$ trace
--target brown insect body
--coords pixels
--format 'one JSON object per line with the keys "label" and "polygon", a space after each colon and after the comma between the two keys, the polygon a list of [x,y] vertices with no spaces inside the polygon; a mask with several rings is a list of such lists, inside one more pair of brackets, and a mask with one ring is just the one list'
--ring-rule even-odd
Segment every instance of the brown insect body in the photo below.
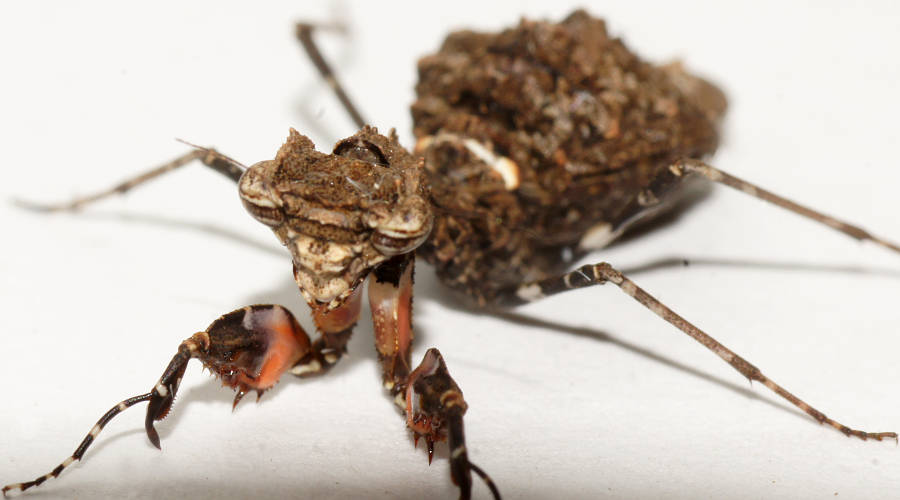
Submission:
{"label": "brown insect body", "polygon": [[369,271],[392,256],[408,252],[424,242],[432,227],[432,216],[427,194],[427,184],[421,164],[399,145],[395,133],[390,137],[380,136],[374,129],[366,128],[354,136],[339,142],[331,156],[318,152],[310,140],[293,130],[273,161],[260,162],[248,170],[241,179],[239,186],[244,205],[254,217],[271,227],[279,239],[289,250],[293,258],[295,278],[302,294],[310,304],[329,304],[330,310],[341,304],[363,280]]}
{"label": "brown insect body", "polygon": [[[479,305],[489,304],[521,283],[558,274],[572,259],[563,258],[564,250],[576,255],[593,246],[584,236],[593,228],[617,234],[646,211],[637,198],[671,164],[681,158],[700,158],[713,153],[718,143],[717,123],[725,108],[724,94],[711,85],[684,72],[678,65],[657,67],[640,60],[619,39],[608,36],[604,22],[578,10],[559,23],[522,21],[518,27],[494,34],[463,31],[450,34],[438,53],[419,60],[418,98],[412,107],[419,154],[423,154],[438,215],[432,236],[419,252],[434,266],[443,282],[469,295]],[[492,156],[508,158],[515,165],[514,189],[485,160],[483,151]]]}
{"label": "brown insect body", "polygon": [[[374,246],[377,226],[392,218],[402,222],[407,251],[425,242],[417,252],[436,267],[440,279],[481,306],[495,303],[524,283],[559,274],[572,259],[586,250],[607,244],[635,221],[666,206],[656,197],[675,197],[678,183],[666,169],[680,158],[700,158],[712,153],[718,144],[717,123],[725,108],[724,95],[711,84],[685,73],[679,65],[656,67],[637,58],[620,40],[609,37],[604,22],[578,10],[559,23],[523,20],[517,27],[493,35],[463,31],[450,34],[438,53],[419,60],[418,100],[412,106],[417,144],[414,152],[424,158],[424,170],[399,143],[394,133],[385,138],[369,127],[337,144],[331,156],[315,151],[311,141],[293,131],[273,162],[262,162],[250,169],[241,182],[242,197],[250,213],[272,227],[293,256],[296,280],[307,302],[337,305],[361,283],[366,273],[389,257]],[[663,189],[648,191],[652,183],[662,181]]]}
{"label": "brown insect body", "polygon": [[[578,10],[561,23],[522,21],[519,27],[493,36],[460,31],[449,36],[439,53],[420,60],[419,98],[413,106],[416,128],[418,161],[401,146],[393,130],[387,138],[368,126],[337,144],[330,156],[315,150],[312,141],[293,130],[273,161],[263,161],[246,170],[238,184],[246,210],[273,230],[292,255],[296,283],[314,312],[321,338],[292,371],[296,375],[320,374],[339,360],[359,313],[358,290],[369,273],[376,270],[369,292],[384,384],[406,408],[408,427],[426,439],[430,458],[434,443],[450,437],[454,459],[450,467],[465,499],[470,495],[469,467],[478,468],[466,461],[462,422],[467,406],[436,350],[411,372],[412,251],[417,251],[437,267],[439,278],[483,306],[516,294],[521,285],[557,275],[570,256],[589,248],[584,235],[599,227],[610,242],[632,222],[661,207],[683,176],[670,169],[679,158],[697,158],[712,152],[717,144],[716,122],[724,110],[724,98],[716,88],[673,67],[661,69],[640,61],[619,41],[608,38],[603,22]],[[596,279],[623,281],[617,274]],[[330,328],[332,314],[342,318]]]}
{"label": "brown insect body", "polygon": [[[542,295],[609,282],[695,339],[751,380],[760,382],[820,422],[863,439],[897,438],[894,432],[867,433],[837,423],[767,378],[760,370],[673,312],[608,264],[588,265],[562,275],[558,274],[576,255],[614,240],[634,222],[665,209],[668,201],[677,198],[684,178],[695,172],[778,204],[775,196],[694,160],[714,152],[718,141],[717,123],[725,108],[724,96],[714,86],[683,71],[678,65],[656,67],[640,61],[617,39],[609,39],[603,23],[578,10],[560,23],[522,21],[518,27],[498,34],[451,33],[439,53],[420,60],[419,98],[413,106],[419,159],[400,146],[395,133],[380,135],[370,126],[339,142],[330,155],[315,151],[312,141],[293,130],[274,160],[259,162],[240,176],[239,187],[244,205],[254,217],[270,227],[292,254],[296,282],[312,310],[320,338],[311,343],[290,313],[278,305],[254,305],[229,313],[184,342],[152,392],[123,401],[101,418],[76,452],[45,476],[4,487],[4,494],[40,485],[79,459],[106,423],[129,406],[149,400],[146,423],[151,442],[160,445],[151,423],[167,415],[188,360],[196,358],[239,391],[234,404],[249,390],[266,391],[285,370],[299,376],[323,373],[340,359],[360,312],[361,284],[371,275],[369,292],[384,383],[405,410],[408,428],[427,441],[430,461],[433,442],[449,439],[451,476],[463,499],[471,495],[471,472],[477,473],[499,497],[489,477],[468,460],[462,422],[468,406],[437,350],[430,349],[417,369],[410,363],[413,251],[435,264],[440,279],[483,306],[504,302],[510,295],[527,302],[521,286],[534,287]],[[236,180],[236,166],[217,152],[201,148],[161,172],[196,159]],[[815,214],[807,215],[855,237],[898,248],[846,223]]]}

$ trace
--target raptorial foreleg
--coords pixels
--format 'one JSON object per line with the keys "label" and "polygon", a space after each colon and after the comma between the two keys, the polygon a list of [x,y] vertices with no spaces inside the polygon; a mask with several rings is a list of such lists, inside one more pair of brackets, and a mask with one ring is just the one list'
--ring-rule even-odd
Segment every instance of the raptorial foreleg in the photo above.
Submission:
{"label": "raptorial foreleg", "polygon": [[394,395],[396,403],[405,411],[407,427],[414,433],[416,444],[421,439],[425,440],[430,464],[433,458],[434,444],[446,440],[450,449],[450,468],[452,481],[460,488],[460,499],[470,499],[472,486],[471,472],[475,472],[487,484],[495,498],[501,498],[498,490],[488,475],[469,460],[465,441],[463,417],[468,407],[461,390],[451,376],[439,351],[433,348],[427,351],[422,362],[412,371],[410,358],[413,336],[411,321],[412,313],[412,294],[414,259],[411,254],[396,256],[375,270],[369,284],[369,296],[375,329],[376,345],[381,363],[383,384]]}
{"label": "raptorial foreleg", "polygon": [[204,331],[196,333],[181,343],[176,354],[150,392],[129,398],[119,403],[102,416],[73,453],[49,473],[31,481],[3,486],[4,497],[8,492],[22,491],[41,484],[51,478],[58,477],[65,468],[81,459],[104,427],[118,414],[137,403],[149,401],[145,423],[145,427],[149,440],[160,449],[160,440],[153,423],[166,417],[169,413],[189,361],[195,358],[220,378],[223,384],[237,390],[233,405],[237,404],[246,392],[256,391],[258,396],[273,386],[284,372],[311,351],[309,338],[292,314],[280,305],[252,305],[233,311],[218,318]]}

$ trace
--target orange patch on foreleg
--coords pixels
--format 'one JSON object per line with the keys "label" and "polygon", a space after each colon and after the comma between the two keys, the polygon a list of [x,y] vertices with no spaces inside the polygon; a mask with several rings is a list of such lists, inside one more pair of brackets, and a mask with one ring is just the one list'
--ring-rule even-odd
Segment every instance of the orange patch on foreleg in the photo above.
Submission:
{"label": "orange patch on foreleg", "polygon": [[378,271],[369,281],[369,297],[375,332],[375,345],[382,363],[383,381],[387,388],[393,390],[404,383],[410,371],[410,352],[413,335],[411,322],[412,306],[413,260],[400,256],[401,261],[396,269],[397,273],[384,272],[381,276]]}

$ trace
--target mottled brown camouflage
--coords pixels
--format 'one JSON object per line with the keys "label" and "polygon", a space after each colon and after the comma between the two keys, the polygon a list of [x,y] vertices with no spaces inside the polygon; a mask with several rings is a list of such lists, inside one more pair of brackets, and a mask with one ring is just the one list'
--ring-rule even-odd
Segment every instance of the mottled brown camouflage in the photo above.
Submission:
{"label": "mottled brown camouflage", "polygon": [[[725,108],[725,96],[711,84],[685,73],[678,64],[655,66],[638,59],[619,39],[608,36],[604,22],[578,10],[560,23],[522,20],[517,27],[498,33],[455,32],[448,36],[439,52],[419,60],[418,98],[412,108],[420,154],[425,156],[433,197],[438,209],[433,236],[420,250],[446,284],[469,295],[480,305],[490,304],[517,284],[557,274],[565,264],[560,254],[567,248],[578,254],[577,244],[587,230],[600,222],[618,222],[625,207],[666,167],[681,157],[700,158],[712,153],[718,144],[717,123]],[[456,140],[430,140],[437,136],[474,139],[496,154],[510,158],[519,168],[520,186],[508,191],[499,175]]]}

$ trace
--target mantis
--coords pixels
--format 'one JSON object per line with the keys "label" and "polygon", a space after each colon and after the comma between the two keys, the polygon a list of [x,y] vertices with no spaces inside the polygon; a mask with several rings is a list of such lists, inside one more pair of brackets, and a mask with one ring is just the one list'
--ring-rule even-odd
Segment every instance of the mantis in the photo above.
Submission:
{"label": "mantis", "polygon": [[[478,396],[480,376],[466,379],[465,371],[458,366],[454,368],[454,376],[466,392],[467,399],[492,398],[492,386],[503,385],[512,395],[504,398],[507,405],[522,403],[518,411],[510,411],[507,417],[487,412],[497,411],[488,404],[474,404],[490,426],[484,432],[478,430],[480,417],[470,412],[467,433],[470,441],[478,444],[480,455],[491,460],[489,468],[484,459],[481,462],[508,496],[514,496],[518,484],[524,491],[569,492],[573,495],[611,488],[613,491],[644,491],[628,489],[627,484],[638,484],[637,478],[644,475],[627,466],[636,462],[628,459],[634,448],[640,449],[639,457],[669,439],[684,446],[671,445],[672,452],[696,468],[710,466],[710,461],[718,462],[724,452],[730,456],[742,454],[734,451],[745,447],[748,462],[757,464],[759,449],[771,450],[767,455],[776,457],[768,475],[751,473],[745,479],[729,479],[728,490],[739,488],[741,484],[765,477],[767,487],[774,475],[777,483],[785,487],[801,482],[802,473],[795,472],[796,461],[788,451],[812,445],[825,450],[816,456],[836,457],[837,464],[856,468],[860,463],[871,464],[871,457],[877,457],[881,465],[857,470],[857,481],[850,484],[859,487],[890,484],[890,478],[883,476],[895,452],[892,447],[849,444],[845,440],[833,439],[817,426],[811,426],[802,419],[790,418],[796,413],[792,411],[773,410],[771,405],[760,403],[760,399],[767,400],[767,396],[744,398],[746,386],[728,370],[717,372],[720,362],[698,353],[695,346],[684,342],[684,349],[672,346],[681,342],[662,335],[666,327],[650,316],[644,324],[645,311],[617,302],[616,294],[601,289],[567,294],[566,298],[554,299],[550,305],[533,304],[520,313],[540,317],[574,322],[577,328],[606,332],[618,342],[599,342],[595,336],[560,335],[555,327],[545,331],[521,324],[512,327],[508,337],[497,332],[504,322],[454,310],[440,310],[438,301],[425,297],[441,297],[437,284],[429,286],[428,277],[431,273],[419,271],[417,293],[417,331],[420,335],[419,345],[438,343],[445,355],[450,348],[464,354],[479,373],[497,373],[498,366],[519,376],[495,375],[508,382],[510,378],[520,382],[511,384],[489,383],[484,396]],[[274,244],[269,244],[271,237],[243,215],[233,202],[226,187],[216,193],[208,174],[197,172],[197,180],[193,182],[187,178],[195,173],[184,173],[185,179],[166,181],[158,191],[148,190],[133,195],[126,202],[111,202],[104,215],[85,214],[79,217],[33,218],[20,212],[8,212],[13,229],[19,223],[26,224],[31,228],[10,234],[26,235],[27,237],[18,236],[12,249],[28,247],[15,255],[26,255],[22,259],[16,259],[16,267],[29,268],[26,278],[16,278],[12,270],[7,275],[20,286],[9,292],[14,297],[31,297],[29,304],[41,305],[55,312],[42,320],[51,321],[51,315],[67,320],[57,325],[36,326],[32,320],[10,326],[9,332],[20,332],[25,339],[18,339],[19,335],[3,340],[12,343],[4,346],[3,352],[25,352],[39,350],[46,366],[49,380],[43,388],[32,386],[40,379],[29,379],[27,387],[18,387],[21,383],[11,384],[7,393],[11,405],[35,404],[34,401],[59,400],[64,395],[77,395],[77,404],[55,406],[42,424],[39,416],[27,424],[15,424],[21,417],[16,417],[8,424],[4,439],[11,439],[27,431],[21,425],[33,426],[36,431],[27,442],[47,441],[47,458],[34,460],[29,466],[22,465],[23,474],[11,473],[10,480],[32,476],[36,466],[39,470],[59,459],[60,444],[66,451],[73,437],[81,435],[102,409],[105,409],[111,402],[109,395],[130,395],[135,387],[145,387],[148,372],[152,378],[159,369],[159,360],[171,355],[173,339],[180,339],[229,307],[261,300],[291,304],[302,321],[302,308],[297,301],[293,285],[285,275],[283,256],[270,255],[251,244],[229,242],[228,235],[259,235],[256,240],[278,252]],[[846,371],[831,368],[837,362],[870,359],[873,350],[889,352],[891,315],[883,312],[891,310],[881,300],[889,304],[893,282],[890,280],[890,273],[880,271],[891,269],[892,259],[876,251],[856,246],[838,236],[830,236],[827,231],[810,226],[802,221],[782,227],[792,218],[736,196],[718,193],[692,211],[675,225],[664,228],[661,233],[651,233],[608,249],[602,259],[636,266],[658,258],[677,254],[672,248],[682,248],[688,259],[697,256],[697,241],[704,242],[702,258],[717,249],[714,255],[723,258],[784,262],[807,262],[808,256],[822,255],[821,261],[835,263],[837,267],[859,267],[876,270],[861,276],[853,273],[799,271],[798,279],[778,287],[772,285],[775,280],[788,280],[791,273],[753,269],[750,272],[719,267],[695,265],[689,271],[673,270],[648,274],[641,279],[641,284],[671,302],[675,294],[673,306],[699,322],[709,331],[717,332],[720,337],[736,328],[736,312],[744,307],[735,307],[735,303],[757,312],[740,321],[749,324],[745,332],[721,338],[737,349],[736,343],[752,339],[752,353],[747,348],[738,349],[758,365],[779,374],[777,378],[834,414],[861,427],[878,427],[878,424],[894,422],[890,399],[883,397],[889,390],[878,391],[873,385],[892,380],[892,361],[883,359],[867,366],[851,365]],[[434,472],[427,480],[419,479],[423,471],[422,456],[408,451],[409,443],[402,434],[397,432],[396,417],[387,410],[384,398],[371,385],[373,379],[372,359],[366,357],[370,349],[365,330],[357,330],[356,343],[349,346],[352,355],[348,368],[341,368],[350,371],[360,370],[361,374],[344,373],[333,381],[319,380],[314,384],[283,383],[272,394],[267,395],[260,409],[239,409],[232,418],[224,416],[223,410],[227,410],[228,394],[213,390],[215,382],[199,383],[200,400],[212,400],[214,418],[191,417],[208,405],[195,404],[188,400],[196,396],[185,396],[171,418],[180,419],[179,425],[170,427],[173,434],[188,426],[191,418],[215,422],[214,427],[222,421],[223,428],[204,429],[195,444],[193,436],[185,441],[186,437],[179,434],[178,439],[164,439],[167,453],[163,454],[164,459],[148,452],[146,457],[134,456],[143,445],[128,443],[121,452],[136,464],[146,464],[146,480],[139,475],[130,479],[147,486],[147,491],[170,491],[163,489],[167,485],[155,479],[169,477],[192,461],[188,458],[192,452],[206,458],[211,453],[209,447],[217,441],[215,436],[230,435],[245,417],[247,425],[261,426],[269,418],[282,413],[280,405],[291,405],[291,414],[302,413],[313,422],[302,425],[315,427],[316,418],[333,423],[336,414],[346,414],[350,409],[324,408],[319,410],[300,405],[297,400],[312,400],[327,401],[330,405],[335,400],[333,387],[351,383],[344,379],[358,379],[364,389],[346,399],[355,403],[351,406],[356,409],[361,401],[370,401],[374,421],[361,424],[361,429],[355,429],[353,438],[344,438],[342,446],[326,440],[318,442],[322,453],[306,459],[308,464],[334,455],[336,446],[356,455],[354,463],[376,464],[385,452],[383,448],[371,450],[371,455],[365,455],[367,447],[382,446],[385,442],[397,444],[398,452],[390,456],[403,456],[399,468],[408,462],[409,474],[396,474],[404,479],[403,489],[409,491],[434,491],[435,485],[444,481],[447,495],[452,495],[452,485],[446,480],[444,471]],[[879,200],[877,190],[890,184],[891,169],[879,170],[877,177],[880,180],[872,183],[870,175],[864,175],[865,187],[861,195],[853,195],[854,182],[848,181],[848,157],[842,157],[838,147],[844,145],[844,140],[823,140],[823,132],[835,131],[827,128],[817,119],[806,127],[790,126],[790,140],[785,143],[785,149],[777,148],[778,138],[788,134],[773,128],[772,116],[782,116],[799,98],[795,97],[787,103],[770,94],[758,102],[776,101],[782,104],[759,121],[767,126],[747,127],[751,137],[765,134],[766,140],[753,147],[742,146],[740,142],[734,147],[738,151],[724,149],[715,158],[716,165],[748,164],[743,175],[824,210],[836,207],[830,211],[889,235],[900,234],[891,228],[890,202],[893,199],[889,193]],[[44,168],[34,177],[11,182],[6,188],[9,194],[23,195],[23,187],[40,181],[42,197],[45,189],[59,189],[56,196],[46,193],[47,200],[65,196],[74,185],[86,191],[158,160],[165,160],[181,147],[174,143],[169,151],[134,153],[134,145],[122,144],[122,137],[113,138],[109,133],[89,133],[97,142],[87,142],[82,138],[73,146],[67,142],[52,148],[30,147],[28,156],[21,155],[21,161],[12,161],[10,165],[36,165],[34,151],[42,151],[40,165],[64,165],[64,172],[54,171],[52,187],[46,180],[48,173]],[[217,133],[224,119],[205,122],[203,131],[198,125],[196,132],[170,126],[161,141],[151,141],[142,136],[139,144],[145,148],[151,142],[165,142],[173,135],[204,144],[212,142],[236,158],[247,158],[249,161],[267,156],[273,144],[258,148],[259,152],[251,150],[253,139],[248,139],[247,129],[254,129],[253,136],[265,137],[266,141],[281,141],[289,120],[274,118],[271,125],[265,120],[252,119],[253,126],[243,125],[238,130],[244,139],[237,141],[225,133]],[[305,479],[306,484],[322,484],[319,490],[337,494],[360,494],[363,487],[344,484],[353,476],[333,463],[328,470],[333,472],[313,474],[311,479],[286,466],[287,460],[277,460],[258,483],[238,492],[262,491],[273,496],[284,491],[298,491]],[[228,261],[252,262],[252,270],[240,271],[241,275],[219,276],[218,265],[208,274],[201,274],[195,259],[184,258],[188,262],[178,263],[178,256],[184,256],[190,247],[215,246],[221,253],[232,254]],[[804,359],[811,363],[822,359],[817,374],[805,387],[793,379],[804,375],[792,375],[794,357],[787,356],[776,362],[766,359],[768,351],[775,350],[772,346],[792,344],[793,335],[802,335],[809,330],[816,330],[810,341],[798,340],[796,345],[801,346]],[[134,359],[127,359],[119,367],[113,364],[125,356],[103,354],[102,347],[133,338],[121,326],[134,324],[135,317],[142,314],[146,335],[140,335],[141,359],[147,358],[147,366],[136,368]],[[91,469],[102,469],[92,482],[98,488],[113,488],[118,475],[98,462],[110,459],[104,458],[104,454],[114,454],[112,443],[98,448],[92,458],[94,467],[81,467],[78,473],[65,478],[70,482],[56,491],[85,493],[78,476],[92,474]],[[95,380],[82,378],[92,375],[80,373],[74,382],[62,382],[56,367],[67,366],[63,355],[58,363],[53,361],[53,351],[61,354],[75,352],[89,344],[85,351],[98,354],[91,363],[97,366]],[[680,423],[669,428],[660,419],[648,418],[648,425],[640,425],[641,432],[635,432],[634,415],[658,415],[661,412],[673,419],[669,413],[677,411],[680,405],[691,405],[685,413],[697,419],[700,414],[703,419],[712,418],[715,424],[691,422],[695,432],[684,430],[687,418],[673,418]],[[98,304],[108,304],[111,296],[117,308],[104,308],[105,313],[112,315],[102,318],[98,314],[84,315],[84,304],[76,304],[73,297],[86,294],[87,284],[114,291],[105,300],[103,295],[95,295]],[[730,75],[743,75],[740,64],[721,66],[722,69],[703,67],[703,73],[720,83],[725,79],[730,99],[749,99]],[[869,131],[862,143],[853,148],[853,158],[858,158],[861,151],[876,151],[876,144],[889,145],[890,127],[866,124]],[[224,231],[189,235],[185,227],[173,223],[184,219],[188,209],[205,222],[195,224],[221,228],[224,220],[226,242],[210,242],[209,238],[221,238]],[[616,307],[617,317],[604,317],[604,325],[596,325],[593,320],[573,321],[587,307],[598,307],[610,300],[622,306]],[[390,99],[390,108],[397,108],[397,119],[390,122],[391,115],[379,114],[380,109],[366,107],[367,115],[372,117],[384,128],[402,123],[409,99]],[[202,212],[207,207],[189,209],[177,205],[179,197],[185,199],[196,192],[196,185],[203,185],[205,200],[221,200],[221,204],[206,215]],[[868,102],[869,98],[877,104],[871,107],[883,110],[891,104],[889,97],[875,98],[873,89],[882,77],[878,75],[865,79],[865,91],[846,92]],[[491,331],[480,338],[439,337],[444,324],[471,321],[470,326],[460,328],[476,332],[480,330]],[[793,179],[779,173],[785,166],[776,171],[773,177],[764,179],[762,167],[774,163],[773,168],[780,165],[810,165],[810,174]],[[851,320],[831,335],[824,330],[837,321],[821,314],[837,307],[828,304],[842,303],[841,309],[852,310]],[[101,241],[101,246],[121,245],[97,256],[98,249],[88,246],[93,257],[74,254],[72,238],[85,238],[88,241]],[[739,291],[756,290],[756,294],[748,292],[749,297],[729,298],[726,302],[720,293],[712,293],[712,297],[704,295],[703,289],[714,288],[728,282],[731,293],[732,283],[740,283]],[[290,71],[307,71],[291,41],[285,41],[288,57],[280,58],[280,63]],[[524,427],[504,430],[496,421],[523,417],[526,412],[522,408],[540,407],[542,413],[532,417],[534,420],[523,422]],[[760,425],[771,426],[773,421],[783,421],[785,430],[774,443],[769,442],[770,433],[748,429],[747,420],[755,420]],[[152,264],[155,259],[174,267],[172,274],[191,278],[173,283],[171,277],[154,283],[154,275],[163,274]],[[847,392],[852,394],[847,400],[840,389],[842,381],[831,379],[828,384],[822,384],[820,372],[842,371],[842,377],[851,379]],[[562,349],[554,367],[536,366],[536,354],[548,349]],[[67,412],[83,412],[81,418],[71,415],[73,429],[53,431],[54,420],[58,422],[61,408]],[[629,374],[624,381],[601,390],[611,391],[604,396],[595,392],[600,390],[595,380],[605,380],[617,372]],[[330,123],[321,127],[339,129],[331,139],[316,139],[317,144],[329,144],[351,126],[337,127],[330,122],[343,118],[337,111],[324,113],[335,120],[322,120]],[[828,101],[833,110],[827,116],[853,117],[864,106],[857,104],[840,110],[834,101]],[[565,399],[556,391],[535,394],[534,386],[566,387],[566,395],[571,395],[572,401],[560,402]],[[214,454],[222,456],[246,454],[248,445],[233,444]],[[647,57],[651,55],[634,41],[634,34],[630,26],[612,30],[625,36],[628,41]],[[510,345],[522,344],[523,334],[531,340],[520,352],[509,353],[509,347],[503,349],[486,347],[496,343]],[[563,441],[562,436],[569,434],[552,430],[553,426],[570,427],[577,424],[580,430],[572,441]],[[560,358],[565,364],[581,367],[578,374],[567,372],[554,382]],[[66,126],[56,119],[52,128],[55,130],[82,130],[86,125],[84,119]],[[17,380],[25,369],[11,359],[4,369],[17,376],[8,375],[7,380]],[[99,163],[97,151],[109,151],[109,171],[93,170]],[[697,429],[721,429],[708,444],[698,443],[698,434],[705,434]],[[838,186],[818,195],[802,191],[821,182]],[[698,62],[695,52],[704,50],[701,44],[681,54],[693,68]],[[723,211],[736,218],[746,216],[743,223],[722,223],[720,226],[712,226],[714,220],[721,220]],[[303,84],[292,80],[289,75],[279,78],[279,85],[292,88],[296,99],[297,87],[303,89]],[[551,449],[568,457],[559,464],[547,464],[545,458]],[[148,290],[156,291],[149,295],[156,297],[175,294],[163,304],[146,303],[145,293]],[[732,148],[732,141],[740,141],[748,134],[728,129],[726,148]],[[810,352],[818,343],[836,342],[838,346],[817,355]],[[217,295],[235,284],[241,284],[235,296],[210,298],[213,289]],[[779,315],[775,307],[789,298],[799,298],[798,303]],[[744,112],[744,104],[735,103],[729,113],[729,121],[740,123],[741,119],[734,115]],[[546,478],[560,477],[558,466],[572,464],[564,484]],[[184,86],[192,77],[180,78],[173,86],[186,94],[196,96],[199,92],[190,92]],[[403,59],[398,53],[390,57],[400,66],[410,69],[414,56]],[[358,95],[358,101],[367,107],[371,103],[388,101],[387,97],[367,98],[366,95]],[[241,116],[241,109],[223,109],[220,103],[208,109],[219,109],[221,115]],[[875,154],[859,162],[861,166],[888,163]],[[839,120],[835,127],[842,135],[844,126],[860,123],[860,118]],[[708,450],[710,447],[721,451],[701,457],[695,455],[705,455],[699,451],[690,453],[693,458],[685,458],[685,449]],[[17,342],[43,337],[46,349]],[[529,467],[538,462],[545,464],[539,481]],[[838,175],[828,179],[827,168],[834,161],[841,169]],[[656,386],[656,395],[635,403],[632,400]],[[229,467],[202,464],[201,470],[219,473]],[[100,287],[104,275],[95,270],[110,265],[110,280]],[[147,335],[165,336],[157,346],[147,346]],[[538,434],[547,433],[555,438],[543,444],[533,441]],[[855,343],[870,346],[855,357],[850,350]],[[127,272],[123,263],[121,267],[111,264],[113,256],[123,256],[123,262],[129,262]],[[720,397],[725,400],[710,405],[709,409],[701,409],[696,406],[707,404],[708,398]],[[813,480],[807,479],[804,484],[820,485],[824,489],[832,485],[816,482],[815,477],[821,477],[821,471],[815,474]],[[330,477],[351,493],[336,493],[342,489],[320,479]],[[175,462],[176,453],[185,458],[185,462],[171,463],[172,470],[156,461]],[[860,371],[877,368],[877,373],[862,381]],[[123,224],[116,214],[131,214],[133,224]],[[137,268],[133,264],[136,252],[146,252],[139,260],[147,263]],[[37,308],[28,309],[12,301],[10,311],[43,310]],[[272,106],[280,108],[277,112],[289,116],[291,99],[287,98],[288,106]],[[164,324],[152,310],[165,309],[168,312]],[[118,430],[141,427],[136,419],[132,424],[120,423]],[[709,378],[693,376],[690,373],[713,373],[712,379],[725,382],[710,382]],[[223,474],[215,484],[228,484],[228,476],[234,476],[234,472]],[[827,144],[827,155],[810,157],[821,154],[813,147]],[[200,489],[200,485],[194,485],[195,475],[179,481]],[[62,339],[50,341],[51,332],[66,332]],[[3,444],[3,449],[24,449],[23,444]],[[505,18],[494,27],[514,23],[515,16]],[[671,241],[690,241],[693,246],[676,247]],[[658,356],[678,361],[673,371],[673,364],[658,361]],[[848,331],[853,331],[853,340],[846,343],[841,339]],[[506,457],[509,452],[516,460],[504,460],[498,465],[495,457]],[[601,13],[614,23],[619,19],[615,13]],[[274,431],[256,427],[262,436],[271,436]],[[73,161],[81,147],[86,161]],[[738,21],[718,21],[733,30]],[[675,483],[702,488],[689,480],[675,481]],[[872,58],[884,69],[886,56]],[[384,414],[382,431],[374,414]],[[314,93],[316,76],[309,74],[309,83]],[[727,435],[739,432],[735,443],[727,441]],[[735,246],[727,247],[727,251],[718,252],[731,238]],[[760,236],[762,229],[775,231],[770,237]],[[125,384],[124,378],[133,372],[135,381]],[[677,39],[676,35],[656,35],[669,41]],[[324,89],[316,102],[329,100]],[[808,108],[805,114],[815,116],[818,108]],[[777,476],[776,471],[792,471],[790,476]],[[271,127],[271,134],[259,131],[260,126]],[[865,425],[861,419],[872,417],[875,423]],[[295,14],[283,14],[283,21],[296,18]],[[853,26],[853,20],[844,20],[839,26]],[[134,221],[135,214],[150,215],[142,220]],[[732,279],[721,278],[722,273],[734,272]],[[76,336],[71,331],[79,325],[84,329]],[[48,156],[59,151],[66,153],[56,159]],[[449,30],[432,26],[441,36]],[[121,278],[122,273],[131,273],[124,285]],[[590,438],[586,450],[577,445]],[[104,120],[122,125],[126,121],[110,119]],[[778,288],[793,290],[778,296]],[[622,431],[616,432],[615,427],[625,420]],[[810,292],[793,292],[809,285]],[[635,353],[650,351],[654,358]],[[864,47],[870,51],[877,43],[868,43]],[[864,51],[860,48],[851,52],[855,57]],[[765,60],[772,64],[775,58],[771,53]],[[252,108],[268,107],[255,101]],[[187,108],[198,99],[186,99]],[[669,394],[687,385],[677,396]],[[271,447],[262,456],[274,456]],[[20,454],[14,465],[18,466],[24,458]],[[54,265],[56,258],[69,265]],[[820,469],[826,464],[811,459]],[[754,157],[755,151],[762,149],[763,156]],[[859,317],[867,318],[867,324],[860,324]],[[70,165],[89,165],[91,168],[78,168]],[[814,132],[807,140],[800,135]],[[60,245],[66,244],[66,252],[60,252]],[[722,312],[722,323],[714,323]],[[262,443],[264,438],[254,439],[252,443]],[[657,485],[664,493],[668,485]],[[796,125],[798,118],[795,116],[789,122]],[[122,147],[126,153],[116,152],[115,148]],[[730,171],[738,171],[738,166],[729,166]],[[67,283],[77,283],[78,286],[67,288]],[[653,372],[658,368],[662,373],[654,377]],[[529,17],[557,17],[534,14]],[[110,436],[116,436],[116,430],[109,429]],[[279,483],[276,479],[286,478],[287,483]],[[212,83],[203,86],[204,89],[214,88]],[[31,286],[38,287],[34,293],[29,293]],[[152,92],[140,93],[148,99]],[[710,277],[701,280],[704,273],[710,273]],[[859,335],[872,335],[861,341]],[[610,408],[608,402],[615,402],[616,408]],[[832,200],[847,195],[832,205]],[[862,416],[854,416],[853,411],[860,411]],[[762,335],[773,334],[769,341]],[[844,89],[839,82],[833,88]],[[66,174],[78,174],[66,180]],[[320,384],[326,385],[321,389],[312,387]],[[821,386],[822,393],[812,395]],[[63,271],[75,273],[64,277]],[[296,391],[296,398],[286,394]],[[312,442],[310,448],[316,450],[316,443]],[[15,410],[20,416],[26,410]],[[187,451],[176,451],[183,445]],[[789,46],[787,38],[781,46]],[[360,484],[370,484],[371,481],[360,481]],[[684,231],[676,237],[671,233]],[[758,318],[761,310],[766,317]],[[735,38],[750,39],[750,35]],[[177,243],[172,238],[185,239]],[[572,479],[581,473],[582,479]],[[423,286],[434,290],[422,291]],[[457,23],[471,26],[471,22]],[[57,140],[65,140],[59,133]],[[90,259],[98,259],[93,266]],[[54,386],[61,392],[54,394]],[[759,436],[760,442],[750,438]],[[720,208],[711,203],[722,203]],[[860,455],[870,460],[859,460]],[[663,53],[663,56],[671,56],[673,53]],[[141,133],[123,135],[141,136]],[[254,283],[262,283],[263,286],[253,286]],[[681,300],[690,301],[688,304],[680,303]],[[625,357],[617,360],[615,354]],[[708,45],[709,34],[704,37]],[[276,450],[289,451],[276,446]],[[420,54],[425,50],[419,50],[413,53]],[[757,82],[756,87],[766,87]],[[879,321],[878,310],[883,315]],[[338,464],[345,464],[344,460],[337,461]],[[883,286],[881,291],[872,289]],[[40,273],[47,272],[46,279]],[[171,254],[164,253],[169,247]],[[36,265],[26,266],[29,261]],[[4,466],[5,471],[13,465]],[[513,470],[506,472],[504,466]],[[264,290],[258,293],[249,290]],[[755,470],[746,464],[743,467]],[[129,164],[123,165],[127,157]],[[798,145],[809,145],[809,147],[799,147]],[[689,388],[696,383],[696,389]],[[393,471],[398,465],[392,464]],[[728,406],[738,405],[737,409]]]}

